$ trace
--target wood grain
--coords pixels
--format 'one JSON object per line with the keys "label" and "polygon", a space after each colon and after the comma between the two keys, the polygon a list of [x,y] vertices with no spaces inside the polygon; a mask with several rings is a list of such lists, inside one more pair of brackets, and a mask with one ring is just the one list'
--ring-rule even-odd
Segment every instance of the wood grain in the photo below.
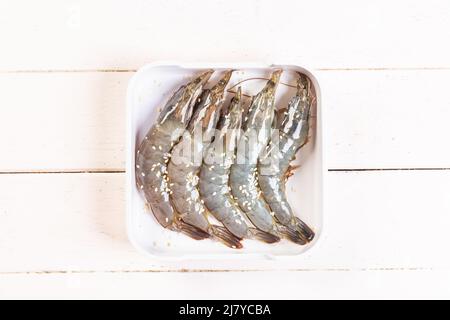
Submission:
{"label": "wood grain", "polygon": [[0,171],[47,171],[115,169],[124,168],[125,119],[125,98],[127,82],[131,74],[125,73],[33,73],[31,74],[0,74],[0,85],[2,89],[1,102],[3,106],[0,110],[0,143],[3,149],[0,164]]}
{"label": "wood grain", "polygon": [[199,270],[299,270],[309,271],[344,270],[360,271],[364,270],[439,269],[450,269],[446,248],[450,240],[448,231],[450,203],[447,191],[450,187],[450,171],[382,171],[378,172],[333,172],[328,174],[325,204],[324,228],[316,244],[308,251],[300,256],[273,260],[237,259],[211,260],[207,258],[195,260],[150,259],[134,249],[128,241],[125,228],[124,174],[63,174],[3,175],[0,180],[0,202],[2,206],[0,213],[0,274],[43,272],[151,271],[170,270],[174,271]]}
{"label": "wood grain", "polygon": [[447,138],[450,134],[450,129],[447,123],[450,101],[450,95],[446,88],[450,78],[450,70],[398,70],[394,71],[378,70],[380,71],[324,72],[316,72],[321,85],[323,108],[326,114],[324,120],[327,144],[328,167],[333,169],[384,168],[450,168],[450,152],[445,147]]}
{"label": "wood grain", "polygon": [[[125,99],[126,87],[133,72],[39,73],[0,74],[0,85],[3,89],[1,97],[2,104],[9,107],[0,108],[0,144],[3,148],[0,164],[0,172],[124,171],[125,124],[126,104]],[[450,168],[450,151],[443,147],[450,132],[447,120],[450,116],[450,96],[446,87],[450,80],[450,70],[396,70],[360,71],[314,71],[321,86],[324,121],[328,167],[332,169],[419,168]]]}
{"label": "wood grain", "polygon": [[[216,0],[198,3],[175,0],[62,1],[44,0],[38,2],[5,0],[0,3],[0,38],[2,42],[0,65],[0,229],[0,298],[265,298],[448,298],[450,285],[448,252],[450,216],[450,152],[447,147],[450,96],[447,91],[450,78],[450,33],[449,2],[445,0],[414,0],[363,2],[354,0],[334,1],[287,1],[252,0],[243,2]],[[230,260],[171,260],[151,259],[136,251],[127,240],[125,221],[125,96],[128,80],[144,64],[158,60],[192,62],[250,62],[298,64],[311,70],[318,79],[322,92],[328,173],[326,184],[324,228],[316,246],[297,258],[257,261],[248,259]]]}
{"label": "wood grain", "polygon": [[152,1],[138,0],[127,1],[87,0],[64,2],[53,0],[45,0],[38,3],[8,0],[1,3],[0,37],[2,41],[0,70],[23,70],[136,69],[150,61],[159,60],[210,61],[256,61],[297,63],[310,68],[369,68],[450,67],[450,47],[444,39],[450,38],[449,2],[445,0],[433,0],[425,2],[418,0],[390,1],[386,0],[368,3],[355,0],[335,1],[287,1],[253,0],[244,2],[216,0],[205,3],[194,3],[178,0],[168,2],[163,0]]}
{"label": "wood grain", "polygon": [[450,293],[450,280],[448,271],[372,271],[326,272],[322,271],[304,272],[253,272],[237,273],[233,272],[217,273],[117,273],[73,274],[15,275],[0,275],[0,298],[84,299],[280,299],[423,299],[446,299]]}

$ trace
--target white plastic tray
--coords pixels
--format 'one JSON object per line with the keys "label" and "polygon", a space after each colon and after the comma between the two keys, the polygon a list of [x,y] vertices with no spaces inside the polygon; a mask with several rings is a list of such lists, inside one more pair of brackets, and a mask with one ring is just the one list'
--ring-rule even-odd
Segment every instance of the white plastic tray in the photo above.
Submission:
{"label": "white plastic tray", "polygon": [[[322,225],[323,200],[324,166],[320,98],[319,86],[313,75],[302,67],[288,65],[274,65],[270,66],[242,64],[206,64],[198,65],[155,63],[143,67],[134,75],[129,84],[127,98],[127,163],[126,167],[127,177],[127,225],[130,241],[140,250],[153,256],[195,258],[245,256],[249,255],[270,258],[297,255],[311,247],[318,239]],[[238,82],[250,78],[267,78],[273,68],[280,68],[284,70],[276,96],[276,105],[280,107],[287,106],[288,101],[295,93],[295,71],[302,72],[310,77],[315,87],[317,99],[316,107],[312,112],[312,127],[310,133],[311,139],[307,145],[301,149],[295,162],[301,166],[287,182],[287,196],[297,215],[315,230],[316,236],[312,242],[305,246],[296,245],[286,240],[271,245],[251,240],[243,240],[243,250],[230,249],[219,243],[208,239],[199,241],[194,240],[184,235],[165,229],[159,225],[151,212],[146,208],[144,199],[135,185],[135,154],[136,146],[154,123],[160,109],[176,89],[203,70],[211,68],[217,70],[209,82],[214,83],[224,69],[235,69],[228,87],[232,87]],[[265,85],[266,79],[254,79],[242,83],[243,93],[249,95],[256,93]],[[294,88],[284,85],[291,84]],[[249,98],[244,102],[249,103]]]}

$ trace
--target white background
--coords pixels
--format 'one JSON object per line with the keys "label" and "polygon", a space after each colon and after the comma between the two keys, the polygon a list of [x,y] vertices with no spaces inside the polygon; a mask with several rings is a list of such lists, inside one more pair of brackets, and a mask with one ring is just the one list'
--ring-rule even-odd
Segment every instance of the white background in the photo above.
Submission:
{"label": "white background", "polygon": [[[0,5],[0,173],[0,298],[450,298],[450,155],[448,139],[450,132],[450,2],[445,0],[417,1],[237,1],[99,1],[23,1],[1,0]],[[154,261],[137,252],[129,243],[125,231],[125,96],[128,80],[141,65],[158,60],[299,64],[311,70],[320,83],[325,114],[328,195],[322,236],[313,248],[299,258],[265,262],[243,261]]]}

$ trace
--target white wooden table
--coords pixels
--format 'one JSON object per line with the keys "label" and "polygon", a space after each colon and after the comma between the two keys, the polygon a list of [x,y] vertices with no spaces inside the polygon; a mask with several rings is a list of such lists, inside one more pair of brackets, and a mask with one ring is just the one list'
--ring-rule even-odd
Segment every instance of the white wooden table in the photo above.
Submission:
{"label": "white wooden table", "polygon": [[[450,2],[445,0],[415,1],[245,1],[145,1],[59,0],[25,1],[1,0],[0,5],[0,147],[0,298],[450,298],[450,155],[448,139],[450,135]],[[324,231],[316,246],[299,258],[264,262],[240,261],[230,266],[228,262],[194,261],[173,262],[154,261],[138,253],[128,242],[125,230],[124,150],[125,140],[125,95],[128,80],[141,65],[156,60],[296,63],[308,68],[316,75],[321,86],[323,107],[326,111],[326,152],[328,160],[327,193]]]}

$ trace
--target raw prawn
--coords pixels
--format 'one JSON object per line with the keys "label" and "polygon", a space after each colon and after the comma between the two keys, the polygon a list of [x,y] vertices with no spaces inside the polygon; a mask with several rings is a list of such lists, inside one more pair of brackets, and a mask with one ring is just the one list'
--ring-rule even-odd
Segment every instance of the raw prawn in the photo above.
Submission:
{"label": "raw prawn", "polygon": [[286,179],[290,171],[290,162],[295,159],[296,154],[299,149],[307,143],[309,129],[310,112],[312,100],[311,97],[311,83],[309,78],[302,74],[299,74],[297,86],[297,93],[290,101],[287,108],[281,118],[282,119],[273,135],[264,155],[258,165],[258,182],[264,198],[270,207],[276,218],[280,223],[301,233],[308,242],[314,238],[314,233],[309,226],[300,219],[294,215],[292,209],[287,200],[285,192],[285,187]]}
{"label": "raw prawn", "polygon": [[147,204],[153,213],[156,219],[163,227],[177,231],[181,231],[195,238],[199,239],[208,237],[210,235],[201,232],[195,228],[182,222],[178,219],[169,197],[170,191],[167,175],[167,164],[171,156],[172,147],[179,141],[189,122],[193,112],[193,108],[205,84],[208,80],[213,72],[211,70],[204,73],[187,84],[180,87],[173,95],[162,110],[155,125],[153,125],[137,149],[136,158],[136,180],[137,186],[143,193]]}
{"label": "raw prawn", "polygon": [[174,148],[172,153],[172,157],[168,165],[168,169],[169,185],[172,192],[170,196],[171,201],[175,208],[181,221],[198,229],[200,234],[207,234],[232,248],[241,248],[242,246],[238,238],[236,237],[223,227],[211,224],[208,219],[208,213],[200,197],[198,188],[199,180],[199,172],[202,164],[204,151],[210,143],[218,121],[221,107],[224,101],[224,94],[226,86],[231,76],[231,71],[228,71],[218,83],[211,89],[204,90],[201,96],[200,101],[195,108],[194,114],[185,133],[180,141]]}
{"label": "raw prawn", "polygon": [[304,239],[294,230],[288,228],[278,224],[266,202],[262,197],[258,182],[257,162],[268,143],[270,139],[272,132],[275,113],[275,93],[281,74],[282,70],[276,70],[272,74],[265,87],[253,98],[243,125],[243,133],[239,140],[235,163],[232,165],[230,175],[230,185],[233,196],[239,205],[241,209],[258,229],[276,236],[284,236],[294,242],[301,244],[305,243]]}
{"label": "raw prawn", "polygon": [[241,88],[239,87],[228,108],[222,115],[218,127],[218,131],[215,137],[214,143],[209,146],[206,152],[200,174],[200,178],[199,191],[205,205],[211,214],[225,226],[232,234],[241,239],[246,238],[255,238],[268,243],[278,242],[281,238],[249,226],[245,218],[243,213],[231,195],[229,184],[229,177],[231,165],[234,163],[236,145],[240,134],[243,112],[241,94]]}

